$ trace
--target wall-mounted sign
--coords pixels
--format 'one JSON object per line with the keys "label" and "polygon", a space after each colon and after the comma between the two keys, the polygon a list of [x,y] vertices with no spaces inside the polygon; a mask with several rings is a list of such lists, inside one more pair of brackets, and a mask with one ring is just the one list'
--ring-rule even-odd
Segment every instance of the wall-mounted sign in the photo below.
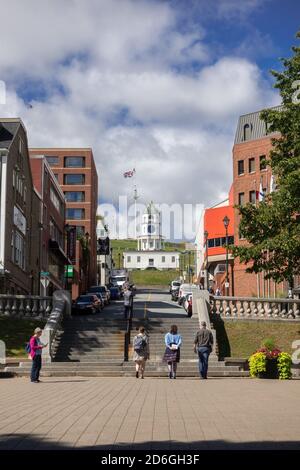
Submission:
{"label": "wall-mounted sign", "polygon": [[25,235],[26,235],[26,219],[22,212],[20,211],[18,207],[14,206],[14,216],[13,221],[15,226]]}
{"label": "wall-mounted sign", "polygon": [[70,228],[69,229],[67,233],[67,255],[68,257],[72,263],[72,264],[76,264],[76,227],[74,226]]}
{"label": "wall-mounted sign", "polygon": [[74,269],[73,265],[66,265],[65,268],[65,278],[73,278],[74,274]]}

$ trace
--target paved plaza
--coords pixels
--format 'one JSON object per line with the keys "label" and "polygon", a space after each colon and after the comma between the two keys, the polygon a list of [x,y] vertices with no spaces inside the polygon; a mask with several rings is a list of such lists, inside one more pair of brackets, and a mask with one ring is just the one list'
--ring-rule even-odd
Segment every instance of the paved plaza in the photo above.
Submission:
{"label": "paved plaza", "polygon": [[131,378],[44,378],[41,384],[31,384],[26,378],[0,379],[0,450],[25,449],[96,449],[107,450],[128,449],[132,450],[216,449],[300,449],[300,381],[285,381],[238,379],[211,379],[204,381],[193,379],[179,379],[175,380],[148,378],[143,380]]}

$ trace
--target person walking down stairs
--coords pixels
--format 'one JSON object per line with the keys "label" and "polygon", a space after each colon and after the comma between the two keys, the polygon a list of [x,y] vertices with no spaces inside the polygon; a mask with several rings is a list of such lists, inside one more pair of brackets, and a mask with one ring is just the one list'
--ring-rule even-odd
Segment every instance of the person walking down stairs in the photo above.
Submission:
{"label": "person walking down stairs", "polygon": [[124,292],[124,316],[125,320],[129,319],[130,316],[132,316],[133,302],[133,295],[131,290],[126,285]]}
{"label": "person walking down stairs", "polygon": [[182,339],[180,334],[178,334],[178,329],[177,325],[171,325],[170,332],[165,335],[165,342],[166,348],[163,359],[168,364],[169,378],[172,379],[176,379],[177,365],[180,361],[180,347],[182,343]]}
{"label": "person walking down stairs", "polygon": [[136,378],[139,378],[139,374],[142,380],[144,378],[145,366],[147,359],[150,359],[149,339],[145,332],[145,329],[142,325],[139,329],[139,333],[134,337],[133,344],[134,351],[133,355],[133,359],[136,365]]}
{"label": "person walking down stairs", "polygon": [[209,356],[212,350],[214,339],[213,341],[213,336],[211,331],[206,328],[206,322],[202,320],[200,329],[197,333],[194,342],[194,352],[197,353],[198,351],[199,367],[199,374],[201,379],[207,379],[208,365]]}

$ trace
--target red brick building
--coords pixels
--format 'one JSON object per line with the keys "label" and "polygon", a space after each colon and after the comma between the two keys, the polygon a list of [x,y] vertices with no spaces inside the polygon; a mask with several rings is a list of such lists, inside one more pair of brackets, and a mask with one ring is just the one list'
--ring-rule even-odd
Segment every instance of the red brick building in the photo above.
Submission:
{"label": "red brick building", "polygon": [[38,200],[33,185],[29,159],[27,135],[26,129],[20,118],[0,118],[0,125],[0,294],[39,294],[39,257],[36,249],[39,245],[38,212]]}
{"label": "red brick building", "polygon": [[[51,167],[54,174],[66,198],[66,216],[65,216],[67,227],[71,232],[75,226],[76,234],[75,246],[69,242],[67,252],[69,258],[73,258],[73,262],[75,271],[72,287],[72,297],[74,298],[88,289],[89,285],[96,284],[96,264],[97,260],[96,251],[96,214],[98,203],[98,177],[94,161],[92,150],[89,148],[35,148],[30,150],[30,156],[43,155]],[[69,253],[72,245],[72,249],[73,253]]]}
{"label": "red brick building", "polygon": [[[240,116],[239,119],[233,149],[233,201],[235,205],[240,205],[248,203],[259,204],[260,197],[259,192],[268,193],[270,190],[271,174],[271,168],[264,163],[269,157],[272,147],[271,140],[276,134],[267,134],[266,124],[260,118],[260,111]],[[251,274],[245,273],[246,266],[242,264],[236,259],[234,265],[234,282],[236,295],[241,296],[253,296],[272,297],[285,290],[286,286],[282,283],[278,285],[272,281],[264,279],[265,273]],[[242,235],[239,231],[240,218],[238,209],[234,209],[234,218],[235,222],[234,233],[235,245],[242,245],[246,243]]]}
{"label": "red brick building", "polygon": [[40,257],[40,271],[50,273],[44,277],[45,286],[41,285],[41,294],[46,295],[52,295],[53,291],[57,289],[62,289],[65,287],[64,276],[64,268],[69,262],[65,250],[65,214],[66,204],[64,195],[46,159],[39,155],[30,155],[30,161],[33,183],[40,202],[39,207],[40,228],[41,234],[39,259]]}

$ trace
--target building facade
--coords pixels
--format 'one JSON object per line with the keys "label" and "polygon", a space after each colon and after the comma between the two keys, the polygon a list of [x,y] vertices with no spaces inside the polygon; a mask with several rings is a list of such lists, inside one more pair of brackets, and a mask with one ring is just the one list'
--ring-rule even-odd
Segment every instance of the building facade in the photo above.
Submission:
{"label": "building facade", "polygon": [[155,268],[159,270],[170,269],[179,269],[179,253],[174,251],[175,252],[164,251],[164,242],[161,233],[161,215],[152,202],[147,207],[145,212],[142,216],[142,221],[140,229],[141,234],[137,238],[137,251],[128,251],[124,252],[124,267],[128,269],[140,269]]}
{"label": "building facade", "polygon": [[[258,205],[264,194],[270,193],[271,179],[271,168],[265,162],[269,159],[272,148],[271,138],[280,134],[267,134],[267,128],[265,122],[260,119],[260,112],[255,112],[240,116],[238,123],[233,150],[233,201],[234,205],[242,205],[248,203]],[[264,280],[265,273],[251,274],[244,272],[247,266],[241,263],[236,259],[234,263],[234,282],[236,291],[238,296],[252,296],[273,297],[284,291],[286,287],[283,283],[277,284],[271,280]],[[234,209],[234,236],[235,244],[239,246],[244,245],[247,243],[239,229],[240,217],[238,209]],[[274,109],[280,109],[280,106]]]}
{"label": "building facade", "polygon": [[39,200],[40,226],[41,235],[40,248],[40,272],[43,272],[40,284],[42,294],[52,295],[53,291],[57,289],[64,289],[66,285],[64,274],[66,265],[70,264],[65,251],[65,214],[66,204],[64,195],[46,159],[39,155],[30,155],[30,162],[34,187]]}
{"label": "building facade", "polygon": [[34,148],[30,150],[30,156],[41,155],[45,157],[53,172],[64,194],[66,201],[66,214],[65,216],[67,228],[67,254],[73,263],[74,267],[74,274],[72,286],[72,297],[75,298],[81,293],[87,291],[90,285],[96,284],[97,280],[96,228],[96,215],[98,203],[98,177],[92,151],[90,148]]}
{"label": "building facade", "polygon": [[[226,229],[224,225],[224,218],[227,217],[229,221],[227,233],[228,239],[228,245],[234,244],[234,220],[233,197],[233,188],[231,188],[228,199],[210,208],[206,208],[203,213],[203,221],[201,225],[201,231],[199,230],[196,240],[197,246],[197,259],[201,259],[201,263],[197,262],[198,270],[198,280],[206,289],[207,285],[215,291],[218,287],[222,294],[226,295],[226,285],[227,269],[226,258],[227,254],[226,243]],[[233,296],[235,291],[234,280],[234,261],[232,256],[228,251],[228,279],[229,285],[227,293]]]}
{"label": "building facade", "polygon": [[40,241],[40,234],[36,209],[38,205],[38,199],[34,191],[29,159],[27,136],[25,127],[21,120],[17,118],[0,119],[0,212],[0,293],[15,294],[39,294],[39,262],[38,255],[35,250]]}

